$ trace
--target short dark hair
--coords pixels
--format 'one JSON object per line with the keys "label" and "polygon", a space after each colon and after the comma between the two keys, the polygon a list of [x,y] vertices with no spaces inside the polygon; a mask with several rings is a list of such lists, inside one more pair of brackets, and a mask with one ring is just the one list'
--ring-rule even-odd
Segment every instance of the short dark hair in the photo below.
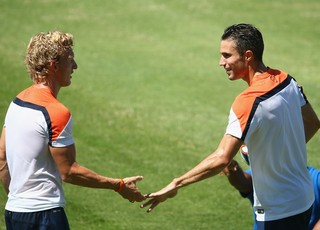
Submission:
{"label": "short dark hair", "polygon": [[223,35],[221,36],[221,40],[225,40],[229,39],[234,40],[236,44],[236,48],[240,55],[243,55],[246,50],[251,50],[258,61],[262,61],[262,59],[264,48],[264,44],[262,35],[260,31],[254,26],[250,24],[241,23],[239,24],[235,24],[230,26],[225,29]]}

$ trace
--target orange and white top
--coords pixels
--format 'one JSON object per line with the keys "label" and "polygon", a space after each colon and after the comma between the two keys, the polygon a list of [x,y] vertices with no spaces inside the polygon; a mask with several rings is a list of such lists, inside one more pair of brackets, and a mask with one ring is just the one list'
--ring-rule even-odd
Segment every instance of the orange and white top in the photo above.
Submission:
{"label": "orange and white top", "polygon": [[300,87],[292,77],[285,72],[269,68],[267,72],[261,74],[254,77],[250,86],[239,95],[236,98],[231,108],[226,133],[244,141],[248,148],[250,165],[252,173],[254,192],[254,208],[258,221],[264,221],[275,220],[280,219],[301,213],[310,208],[314,200],[313,188],[311,179],[307,169],[307,158],[304,128],[301,111],[301,107],[308,102]]}
{"label": "orange and white top", "polygon": [[72,135],[72,116],[67,108],[57,100],[48,88],[40,87],[33,85],[20,93],[11,103],[8,109],[5,120],[6,138],[6,151],[7,161],[11,178],[11,182],[9,188],[8,200],[5,208],[10,211],[21,212],[32,212],[45,210],[57,207],[65,207],[65,199],[62,186],[62,180],[57,167],[49,151],[49,145],[55,147],[64,147],[74,143]]}

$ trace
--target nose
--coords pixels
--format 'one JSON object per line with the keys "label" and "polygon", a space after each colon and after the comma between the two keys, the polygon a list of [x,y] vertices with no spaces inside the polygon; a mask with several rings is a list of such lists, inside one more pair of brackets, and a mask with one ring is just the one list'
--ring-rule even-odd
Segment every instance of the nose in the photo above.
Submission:
{"label": "nose", "polygon": [[73,69],[77,69],[78,67],[78,66],[76,62],[77,61],[73,61]]}
{"label": "nose", "polygon": [[222,55],[219,62],[219,66],[225,66],[226,62],[225,64],[225,60],[223,56]]}

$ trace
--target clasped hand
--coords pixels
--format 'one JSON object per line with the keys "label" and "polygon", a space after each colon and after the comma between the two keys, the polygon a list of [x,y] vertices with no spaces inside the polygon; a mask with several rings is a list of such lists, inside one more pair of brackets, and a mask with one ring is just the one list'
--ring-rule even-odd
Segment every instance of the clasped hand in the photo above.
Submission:
{"label": "clasped hand", "polygon": [[140,202],[146,199],[146,198],[138,189],[135,182],[140,181],[144,178],[141,176],[133,176],[135,177],[131,177],[125,178],[123,179],[124,183],[124,187],[123,188],[119,193],[122,197],[128,200],[133,203],[134,202]]}
{"label": "clasped hand", "polygon": [[140,206],[142,208],[146,207],[150,205],[150,206],[147,210],[148,213],[152,211],[158,204],[165,201],[169,198],[172,198],[176,196],[177,194],[178,188],[172,183],[171,183],[165,187],[157,192],[148,194],[144,197],[149,198],[150,198],[148,201]]}
{"label": "clasped hand", "polygon": [[135,183],[143,179],[143,177],[141,176],[136,176],[134,177],[123,178],[124,183],[124,187],[123,188],[119,193],[122,197],[128,200],[133,203],[134,202],[140,202],[146,199],[150,199],[145,203],[139,206],[142,208],[146,208],[144,207],[150,206],[147,210],[148,213],[152,211],[158,204],[165,201],[169,198],[173,198],[177,195],[178,189],[175,184],[176,183],[172,182],[157,192],[146,194],[148,195],[142,195],[140,191],[138,189]]}

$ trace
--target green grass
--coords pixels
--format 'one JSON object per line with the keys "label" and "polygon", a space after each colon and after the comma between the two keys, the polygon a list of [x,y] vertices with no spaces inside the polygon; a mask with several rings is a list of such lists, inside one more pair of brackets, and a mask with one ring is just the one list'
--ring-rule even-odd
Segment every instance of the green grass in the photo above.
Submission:
{"label": "green grass", "polygon": [[[320,113],[318,101],[320,86],[317,75],[320,61],[318,50],[320,1],[316,0],[299,1],[295,0],[277,1],[273,0],[223,1],[200,0],[196,1],[168,0],[96,0],[92,1],[34,0],[0,0],[0,55],[0,80],[0,121],[3,122],[8,104],[19,91],[31,84],[24,67],[24,52],[29,39],[35,33],[57,29],[72,33],[75,38],[75,55],[79,68],[74,73],[71,86],[60,91],[59,98],[73,113],[74,123],[73,127],[77,148],[77,158],[79,163],[107,176],[120,177],[143,175],[144,179],[138,186],[145,193],[157,190],[192,167],[208,154],[215,149],[224,132],[231,103],[236,95],[247,86],[241,81],[230,82],[219,65],[219,40],[224,28],[230,24],[242,22],[253,23],[262,30],[266,46],[264,60],[268,66],[285,70],[294,76],[302,85],[316,111]],[[196,229],[251,229],[252,219],[249,203],[234,190],[223,176],[218,176],[183,189],[177,197],[162,204],[150,214],[140,209],[138,204],[131,204],[112,191],[97,190],[64,184],[67,203],[66,210],[72,229],[83,230],[94,229],[130,229],[135,230],[152,229],[175,230]],[[320,167],[318,154],[320,142],[319,134],[308,144],[309,164]],[[0,209],[4,207],[6,198],[3,190],[0,194]],[[5,222],[0,218],[0,230]]]}

